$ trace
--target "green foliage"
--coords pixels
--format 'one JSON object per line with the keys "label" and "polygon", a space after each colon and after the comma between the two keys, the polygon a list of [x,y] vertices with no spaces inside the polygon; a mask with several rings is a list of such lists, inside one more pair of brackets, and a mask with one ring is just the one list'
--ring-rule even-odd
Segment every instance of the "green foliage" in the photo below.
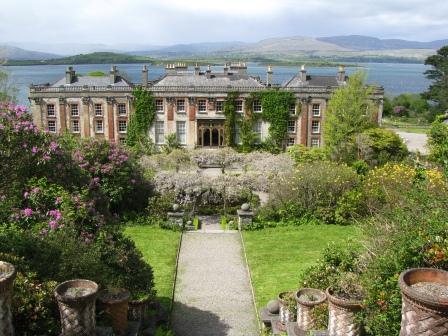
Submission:
{"label": "green foliage", "polygon": [[104,72],[100,71],[92,71],[87,74],[88,76],[97,77],[104,77],[106,74]]}
{"label": "green foliage", "polygon": [[421,95],[417,94],[412,94],[404,93],[390,99],[385,97],[384,101],[383,110],[383,115],[393,117],[407,117],[416,119],[421,120],[431,120],[433,117],[430,112],[430,107],[427,100],[423,99]]}
{"label": "green foliage", "polygon": [[332,157],[338,160],[349,162],[353,159],[354,152],[353,148],[354,136],[358,133],[375,126],[376,109],[370,97],[372,92],[371,88],[365,86],[365,75],[362,73],[355,73],[350,78],[347,86],[340,88],[333,92],[330,99],[323,128],[324,134],[325,144],[328,148]]}
{"label": "green foliage", "polygon": [[234,146],[235,122],[236,124],[236,101],[239,96],[239,92],[229,92],[224,102],[224,110],[223,112],[226,118],[224,122],[224,131],[225,135],[224,144],[226,146]]}
{"label": "green foliage", "polygon": [[328,154],[325,148],[315,147],[308,147],[300,144],[298,145],[294,145],[289,147],[287,151],[293,160],[297,163],[302,163],[328,160]]}
{"label": "green foliage", "polygon": [[444,122],[447,120],[446,116],[442,116],[437,118],[432,125],[429,135],[429,140],[428,142],[430,150],[430,159],[439,164],[444,169],[446,174],[448,174],[448,124]]}
{"label": "green foliage", "polygon": [[197,216],[195,216],[193,220],[193,225],[196,231],[199,230],[200,226],[199,217]]}
{"label": "green foliage", "polygon": [[257,135],[254,131],[253,128],[254,123],[253,121],[253,117],[248,117],[246,116],[239,121],[240,130],[241,150],[242,152],[246,153],[252,151],[256,146],[258,140]]}
{"label": "green foliage", "polygon": [[289,108],[291,104],[295,104],[296,99],[293,93],[284,91],[274,90],[266,90],[268,91],[258,92],[253,96],[260,99],[262,107],[262,118],[269,123],[269,137],[275,146],[279,148],[283,148],[285,144],[285,140],[287,132],[287,126],[290,116]]}
{"label": "green foliage", "polygon": [[0,70],[0,102],[15,102],[16,100],[16,95],[18,91],[17,88],[11,85],[9,79],[8,73]]}
{"label": "green foliage", "polygon": [[400,137],[394,132],[389,130],[378,128],[372,128],[364,131],[356,136],[357,158],[358,160],[362,160],[367,163],[372,167],[385,164],[385,163],[393,161],[398,162],[403,160],[407,156],[408,152],[406,146]]}
{"label": "green foliage", "polygon": [[130,116],[129,121],[129,125],[127,135],[127,145],[131,147],[144,140],[148,137],[148,132],[155,118],[156,114],[156,109],[154,99],[152,93],[148,91],[141,87],[136,87],[133,91],[133,95],[135,99],[134,104],[134,112]]}
{"label": "green foliage", "polygon": [[220,223],[221,229],[225,231],[226,229],[227,231],[227,217],[225,216],[221,216],[220,221]]}
{"label": "green foliage", "polygon": [[165,136],[165,142],[162,148],[163,153],[168,154],[170,154],[172,151],[181,149],[182,147],[177,137],[176,133],[172,133]]}
{"label": "green foliage", "polygon": [[432,110],[433,115],[442,114],[448,111],[448,80],[447,82],[448,74],[448,46],[445,46],[438,50],[436,55],[432,55],[425,60],[425,65],[430,65],[431,69],[425,71],[426,77],[433,82],[432,83],[427,91],[423,95],[424,98],[429,100],[433,103]]}

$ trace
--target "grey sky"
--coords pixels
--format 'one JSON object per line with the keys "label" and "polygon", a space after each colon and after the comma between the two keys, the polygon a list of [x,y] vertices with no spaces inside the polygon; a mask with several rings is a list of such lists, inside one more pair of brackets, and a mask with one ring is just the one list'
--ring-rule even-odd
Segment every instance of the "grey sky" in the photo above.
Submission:
{"label": "grey sky", "polygon": [[313,36],[325,36],[355,34],[371,35],[383,38],[401,38],[425,41],[448,38],[448,0],[308,0],[211,0],[207,1],[199,0],[0,0],[0,42],[69,43],[137,44],[156,45],[212,41],[256,41],[265,38],[296,35]]}

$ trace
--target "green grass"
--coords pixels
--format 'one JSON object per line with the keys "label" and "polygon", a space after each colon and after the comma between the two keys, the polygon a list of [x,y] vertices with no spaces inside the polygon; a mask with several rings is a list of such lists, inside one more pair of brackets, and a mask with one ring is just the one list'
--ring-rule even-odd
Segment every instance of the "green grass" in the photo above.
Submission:
{"label": "green grass", "polygon": [[431,126],[426,121],[414,118],[383,118],[382,123],[382,127],[393,130],[398,131],[413,133],[425,134],[429,133]]}
{"label": "green grass", "polygon": [[353,226],[323,225],[306,225],[296,227],[292,226],[286,227],[270,228],[257,231],[243,231],[243,237],[254,288],[257,307],[260,308],[266,305],[268,301],[276,297],[280,292],[290,290],[297,290],[301,273],[319,259],[323,250],[329,242],[343,243],[348,238],[356,238],[360,236],[359,231]]}
{"label": "green grass", "polygon": [[157,292],[157,299],[168,309],[171,303],[172,289],[174,279],[175,267],[177,251],[180,237],[180,232],[171,231],[151,226],[132,226],[125,229],[125,234],[129,236],[135,243],[137,247],[142,253],[145,261],[149,263],[153,269],[154,275],[155,288]]}

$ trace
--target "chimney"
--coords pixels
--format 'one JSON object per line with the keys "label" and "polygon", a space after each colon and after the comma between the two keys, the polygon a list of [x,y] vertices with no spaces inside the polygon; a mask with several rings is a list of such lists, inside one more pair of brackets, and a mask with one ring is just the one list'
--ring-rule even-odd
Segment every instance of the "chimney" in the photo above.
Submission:
{"label": "chimney", "polygon": [[226,75],[227,77],[228,73],[228,69],[229,71],[228,66],[228,65],[226,62],[224,65],[223,71],[224,69],[224,75]]}
{"label": "chimney", "polygon": [[175,74],[176,72],[176,70],[174,64],[167,64],[165,68],[166,73],[169,74]]}
{"label": "chimney", "polygon": [[209,74],[211,73],[211,67],[209,64],[207,67],[206,73]]}
{"label": "chimney", "polygon": [[142,71],[142,86],[147,87],[148,85],[148,69],[146,65],[144,65]]}
{"label": "chimney", "polygon": [[345,68],[342,64],[341,66],[340,64],[338,72],[337,77],[338,82],[344,82],[345,80],[345,74],[346,76]]}
{"label": "chimney", "polygon": [[196,62],[196,64],[194,70],[195,71],[195,75],[200,75],[200,68]]}
{"label": "chimney", "polygon": [[273,74],[272,67],[273,66],[269,65],[266,73],[267,74],[266,81],[267,86],[271,86],[272,84],[272,80]]}
{"label": "chimney", "polygon": [[74,80],[75,75],[75,71],[74,71],[72,66],[69,66],[66,71],[66,75],[65,76],[66,80],[66,84],[72,84]]}
{"label": "chimney", "polygon": [[307,80],[307,71],[306,73],[305,65],[302,65],[300,72],[300,77],[301,81],[305,83]]}
{"label": "chimney", "polygon": [[110,84],[115,84],[117,77],[118,72],[115,65],[112,65],[110,71]]}

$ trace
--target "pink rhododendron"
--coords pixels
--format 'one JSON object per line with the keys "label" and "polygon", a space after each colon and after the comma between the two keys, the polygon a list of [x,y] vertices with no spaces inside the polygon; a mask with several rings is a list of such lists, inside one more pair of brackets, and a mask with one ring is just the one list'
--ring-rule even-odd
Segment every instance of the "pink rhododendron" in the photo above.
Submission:
{"label": "pink rhododendron", "polygon": [[29,208],[25,208],[23,211],[23,213],[25,217],[29,217],[32,216],[33,212],[33,210]]}

